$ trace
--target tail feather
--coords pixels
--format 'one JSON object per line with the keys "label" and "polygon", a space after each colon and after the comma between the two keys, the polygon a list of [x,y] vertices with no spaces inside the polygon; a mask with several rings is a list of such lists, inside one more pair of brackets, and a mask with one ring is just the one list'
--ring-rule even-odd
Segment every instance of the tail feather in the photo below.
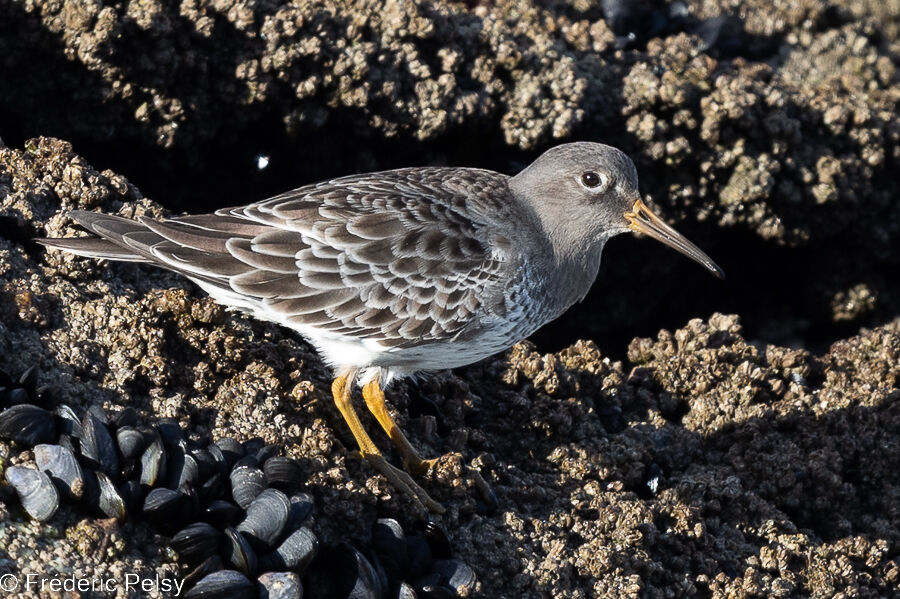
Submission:
{"label": "tail feather", "polygon": [[115,241],[115,238],[120,238],[126,234],[133,232],[145,231],[148,229],[138,222],[124,217],[102,213],[79,210],[68,211],[67,214],[86,229],[91,232],[104,237],[109,237],[111,241]]}
{"label": "tail feather", "polygon": [[63,250],[79,256],[129,262],[147,262],[148,259],[128,249],[122,247],[108,240],[94,237],[83,237],[81,238],[39,238],[34,241],[48,247]]}
{"label": "tail feather", "polygon": [[127,243],[126,235],[149,231],[139,223],[119,216],[77,210],[68,212],[68,215],[90,232],[99,237],[61,238],[41,238],[34,240],[45,246],[66,251],[80,256],[130,262],[152,262],[152,256],[141,248],[134,247]]}
{"label": "tail feather", "polygon": [[[66,251],[80,256],[121,261],[150,263],[183,275],[199,283],[205,283],[214,287],[228,289],[228,277],[235,272],[244,272],[251,267],[238,261],[226,251],[222,253],[193,249],[198,245],[218,249],[220,245],[223,249],[225,233],[193,227],[178,223],[171,224],[142,219],[137,221],[115,215],[75,210],[67,214],[96,237],[62,238],[44,238],[34,240],[45,246]],[[196,265],[182,255],[192,252]]]}

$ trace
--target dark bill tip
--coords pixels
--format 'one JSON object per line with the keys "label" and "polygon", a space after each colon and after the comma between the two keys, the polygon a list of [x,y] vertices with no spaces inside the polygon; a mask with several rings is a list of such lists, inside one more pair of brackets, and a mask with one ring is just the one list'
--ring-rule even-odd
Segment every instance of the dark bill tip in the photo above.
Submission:
{"label": "dark bill tip", "polygon": [[631,211],[626,212],[624,216],[631,230],[648,236],[672,248],[702,265],[714,275],[720,279],[725,280],[724,271],[706,254],[686,238],[664,222],[649,209],[639,198],[634,204]]}

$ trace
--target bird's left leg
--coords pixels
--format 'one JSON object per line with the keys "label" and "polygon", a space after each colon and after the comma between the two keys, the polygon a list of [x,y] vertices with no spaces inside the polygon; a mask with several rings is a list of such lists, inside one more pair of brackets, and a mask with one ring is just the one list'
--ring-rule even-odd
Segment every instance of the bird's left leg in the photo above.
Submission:
{"label": "bird's left leg", "polygon": [[381,473],[397,488],[411,496],[423,513],[426,508],[432,512],[439,514],[445,511],[442,505],[433,500],[424,489],[414,482],[408,473],[398,469],[388,463],[364,429],[351,402],[351,383],[353,379],[352,372],[345,372],[335,378],[332,387],[332,392],[335,403],[344,418],[359,446],[361,453],[366,460]]}
{"label": "bird's left leg", "polygon": [[[389,414],[385,402],[385,397],[380,385],[377,375],[363,387],[363,396],[369,409],[401,453],[406,471],[415,474],[421,474],[428,471],[430,467],[438,462],[440,458],[430,459],[422,459]],[[478,470],[466,467],[470,478],[489,506],[496,506],[498,502],[497,498],[486,481]]]}
{"label": "bird's left leg", "polygon": [[402,456],[404,467],[407,471],[416,474],[425,473],[438,460],[434,459],[424,460],[416,450],[410,443],[402,431],[395,423],[386,406],[384,393],[380,387],[379,379],[377,376],[363,386],[363,396],[368,407],[371,412],[395,445]]}

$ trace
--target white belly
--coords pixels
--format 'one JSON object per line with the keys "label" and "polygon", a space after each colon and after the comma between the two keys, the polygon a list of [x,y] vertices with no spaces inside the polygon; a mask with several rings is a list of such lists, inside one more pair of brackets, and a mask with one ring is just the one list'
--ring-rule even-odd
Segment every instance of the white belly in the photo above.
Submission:
{"label": "white belly", "polygon": [[279,314],[266,310],[260,304],[245,296],[195,281],[218,302],[230,307],[251,313],[255,318],[276,323],[296,331],[315,347],[322,358],[338,373],[356,372],[361,385],[377,376],[385,386],[393,379],[410,375],[418,371],[449,369],[472,364],[502,351],[531,334],[552,317],[526,293],[518,296],[519,302],[510,305],[506,317],[483,320],[478,331],[460,339],[448,339],[402,348],[385,346],[374,340],[339,334],[315,327],[299,325],[282,320]]}

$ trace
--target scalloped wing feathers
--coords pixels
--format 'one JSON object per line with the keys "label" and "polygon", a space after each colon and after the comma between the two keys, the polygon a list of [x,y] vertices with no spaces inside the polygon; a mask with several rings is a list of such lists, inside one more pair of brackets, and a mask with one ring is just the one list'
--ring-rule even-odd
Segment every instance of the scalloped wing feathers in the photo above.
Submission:
{"label": "scalloped wing feathers", "polygon": [[485,216],[508,196],[507,177],[487,171],[434,168],[408,169],[347,177],[301,188],[255,204],[220,210],[212,214],[180,217],[159,222],[142,217],[137,221],[97,213],[75,212],[72,217],[101,238],[57,240],[48,245],[88,255],[119,260],[145,261],[163,266],[227,294],[241,296],[242,304],[276,322],[374,340],[386,347],[404,347],[465,335],[465,330],[487,314],[503,315],[504,263],[514,259],[508,240],[489,225]]}

